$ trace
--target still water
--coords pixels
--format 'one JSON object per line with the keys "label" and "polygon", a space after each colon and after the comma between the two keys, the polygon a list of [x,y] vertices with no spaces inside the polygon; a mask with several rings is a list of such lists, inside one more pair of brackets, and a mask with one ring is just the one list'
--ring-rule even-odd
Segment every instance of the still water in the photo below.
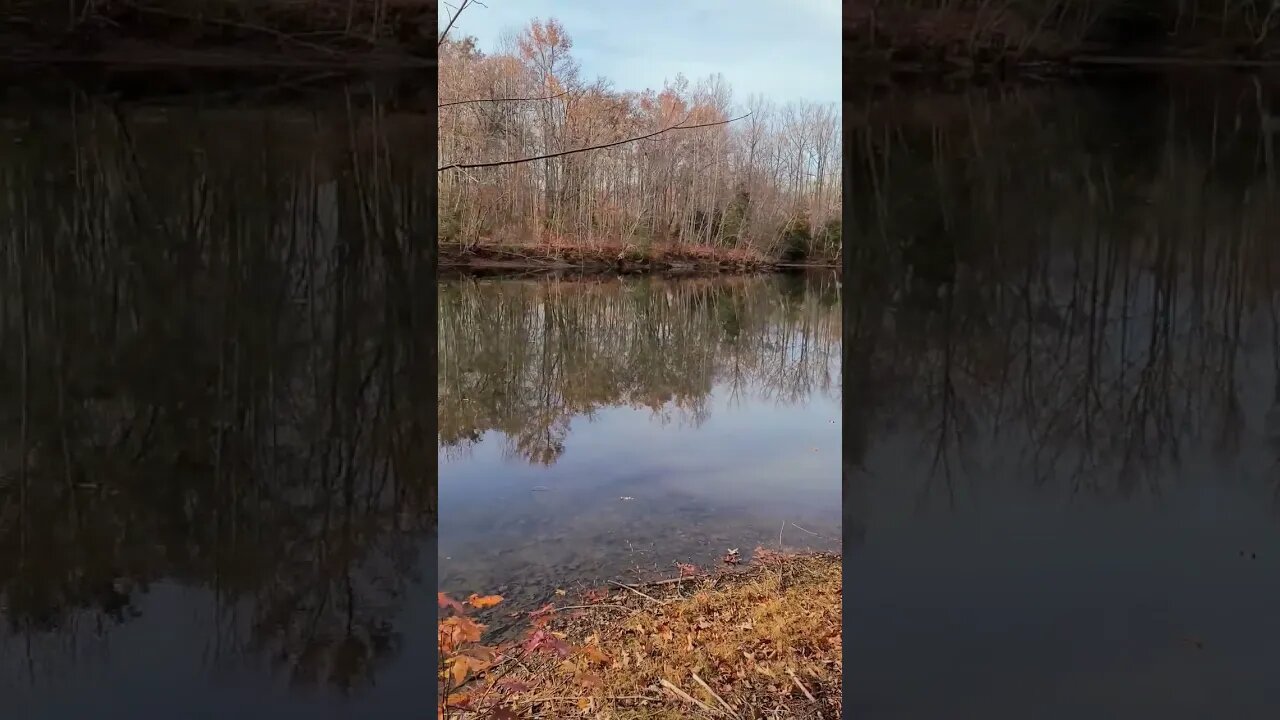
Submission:
{"label": "still water", "polygon": [[849,179],[846,194],[858,221],[846,229],[851,266],[846,322],[846,569],[846,704],[858,718],[1274,718],[1280,712],[1280,482],[1280,195],[1270,107],[1280,108],[1280,93],[1245,76],[1197,78],[1138,77],[1087,87],[1039,87],[887,92],[846,106]]}
{"label": "still water", "polygon": [[825,549],[840,547],[840,289],[835,272],[810,275],[719,279],[453,279],[439,284],[439,565],[441,590],[457,593],[500,591],[513,606],[529,606],[563,589],[676,574],[675,562],[715,565],[728,549],[738,548],[745,558],[759,545]]}
{"label": "still water", "polygon": [[434,558],[432,458],[422,441],[431,428],[430,298],[411,291],[434,282],[428,254],[408,239],[412,228],[431,227],[433,168],[394,148],[428,147],[430,113],[380,84],[363,82],[306,95],[201,91],[159,101],[47,85],[7,89],[0,106],[0,606],[0,716],[17,719],[426,717],[429,713],[435,590],[420,580]]}

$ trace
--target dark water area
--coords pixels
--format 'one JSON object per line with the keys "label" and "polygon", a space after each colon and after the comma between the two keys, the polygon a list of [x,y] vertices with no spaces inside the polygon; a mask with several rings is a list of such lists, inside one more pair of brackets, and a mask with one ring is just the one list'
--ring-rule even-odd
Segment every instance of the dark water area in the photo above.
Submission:
{"label": "dark water area", "polygon": [[554,596],[554,591],[676,575],[676,561],[714,567],[729,548],[738,548],[745,560],[756,546],[788,548],[839,549],[840,288],[835,272],[793,276],[681,279],[451,279],[439,284],[439,583],[447,593],[501,592],[510,607],[529,607]]}
{"label": "dark water area", "polygon": [[1280,715],[1280,529],[1280,175],[1275,149],[1280,91],[1243,75],[1180,77],[1131,76],[1101,85],[974,89],[948,92],[885,92],[846,107],[847,191],[857,221],[845,230],[851,270],[845,320],[846,587],[845,705],[859,718],[1271,718]]}
{"label": "dark water area", "polygon": [[358,83],[287,101],[212,91],[154,103],[73,89],[7,87],[0,102],[0,466],[0,689],[6,718],[228,718],[422,717],[429,714],[435,589],[421,579],[432,561],[435,504],[430,456],[422,441],[431,426],[431,302],[413,289],[432,286],[430,256],[410,236],[434,223],[434,171],[427,160],[431,115],[390,105],[375,83]]}

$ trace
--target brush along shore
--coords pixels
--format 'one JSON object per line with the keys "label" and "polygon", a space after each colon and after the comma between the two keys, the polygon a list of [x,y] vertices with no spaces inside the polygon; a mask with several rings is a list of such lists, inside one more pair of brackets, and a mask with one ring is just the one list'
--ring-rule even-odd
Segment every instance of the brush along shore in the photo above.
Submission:
{"label": "brush along shore", "polygon": [[[786,554],[758,549],[746,568],[703,575],[691,566],[681,566],[681,578],[640,585],[615,584],[530,613],[531,629],[519,643],[487,651],[458,650],[456,624],[447,630],[442,619],[442,647],[463,660],[441,658],[441,698],[453,698],[438,708],[438,718],[550,718],[603,720],[701,718],[839,718],[841,707],[841,558],[831,554]],[[480,608],[496,600],[474,596]],[[442,607],[455,603],[442,596]]]}
{"label": "brush along shore", "polygon": [[833,268],[839,266],[839,258],[791,262],[767,256],[754,250],[691,245],[643,247],[619,244],[569,245],[528,244],[499,246],[494,245],[474,246],[466,249],[440,248],[439,266],[442,270],[535,269],[636,273],[678,271],[690,271],[716,273],[747,273],[789,268]]}

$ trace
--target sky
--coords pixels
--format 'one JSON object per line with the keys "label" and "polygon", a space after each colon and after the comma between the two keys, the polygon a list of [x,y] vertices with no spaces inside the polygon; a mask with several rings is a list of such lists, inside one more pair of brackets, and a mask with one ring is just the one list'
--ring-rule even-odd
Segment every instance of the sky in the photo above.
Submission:
{"label": "sky", "polygon": [[[603,75],[618,90],[657,89],[681,72],[692,82],[718,71],[732,87],[734,104],[740,106],[754,93],[779,103],[800,100],[839,104],[841,91],[841,6],[839,0],[559,0],[482,0],[485,6],[470,5],[454,25],[449,37],[475,36],[482,51],[494,52],[505,32],[517,33],[534,18],[558,18],[573,41],[572,56],[579,62],[581,79],[591,81]],[[458,0],[447,0],[452,8],[441,3],[440,30],[446,25]]]}

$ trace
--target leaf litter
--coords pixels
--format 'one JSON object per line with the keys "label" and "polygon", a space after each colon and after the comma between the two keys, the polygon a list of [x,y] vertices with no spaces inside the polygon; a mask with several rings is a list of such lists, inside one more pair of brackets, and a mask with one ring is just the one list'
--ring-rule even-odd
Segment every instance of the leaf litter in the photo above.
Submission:
{"label": "leaf litter", "polygon": [[[748,566],[695,577],[682,566],[682,579],[643,585],[643,592],[626,585],[611,592],[594,590],[585,595],[587,609],[561,614],[549,605],[530,615],[541,625],[526,640],[522,661],[509,667],[500,717],[615,720],[697,718],[800,718],[820,720],[841,717],[841,561],[839,556],[819,553],[789,554],[757,548]],[[491,711],[469,717],[493,717]]]}

